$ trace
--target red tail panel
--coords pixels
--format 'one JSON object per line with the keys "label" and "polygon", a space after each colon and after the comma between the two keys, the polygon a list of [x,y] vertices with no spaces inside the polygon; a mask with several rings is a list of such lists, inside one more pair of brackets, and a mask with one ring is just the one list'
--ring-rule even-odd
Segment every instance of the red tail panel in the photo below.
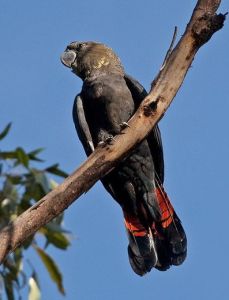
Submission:
{"label": "red tail panel", "polygon": [[156,193],[158,202],[161,212],[161,224],[163,228],[166,228],[172,223],[173,219],[174,210],[172,205],[167,195],[162,186],[156,188]]}
{"label": "red tail panel", "polygon": [[124,212],[124,215],[125,225],[128,231],[129,230],[135,236],[144,236],[148,234],[148,233],[144,227],[145,226],[142,226],[138,218],[134,216],[129,215],[128,213]]}

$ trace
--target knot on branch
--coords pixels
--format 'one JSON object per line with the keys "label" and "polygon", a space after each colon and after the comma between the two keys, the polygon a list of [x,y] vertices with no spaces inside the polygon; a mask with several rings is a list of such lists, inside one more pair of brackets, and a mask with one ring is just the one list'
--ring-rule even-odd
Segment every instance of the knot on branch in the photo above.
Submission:
{"label": "knot on branch", "polygon": [[227,13],[225,14],[215,14],[214,16],[207,14],[204,15],[195,22],[192,29],[193,35],[195,39],[196,43],[199,47],[208,41],[214,33],[222,28],[224,24],[224,22],[226,18]]}
{"label": "knot on branch", "polygon": [[143,111],[144,109],[144,114],[147,118],[148,117],[152,115],[156,113],[154,112],[156,112],[159,101],[165,102],[163,101],[165,101],[164,97],[160,96],[158,96],[156,100],[149,103],[145,105],[144,104]]}

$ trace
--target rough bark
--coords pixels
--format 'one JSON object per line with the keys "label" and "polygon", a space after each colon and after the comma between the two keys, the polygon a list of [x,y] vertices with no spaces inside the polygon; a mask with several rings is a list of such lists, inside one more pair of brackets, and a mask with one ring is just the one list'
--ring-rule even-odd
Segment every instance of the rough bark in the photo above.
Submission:
{"label": "rough bark", "polygon": [[199,0],[193,12],[192,16],[184,34],[176,46],[167,58],[160,71],[152,83],[152,87],[150,92],[144,100],[136,113],[129,122],[129,127],[125,129],[122,133],[115,138],[115,142],[111,145],[102,146],[98,147],[90,157],[71,175],[61,184],[55,189],[48,194],[32,207],[19,216],[15,221],[11,223],[0,232],[1,247],[0,248],[0,262],[3,261],[6,255],[22,244],[26,239],[37,231],[41,226],[45,225],[64,210],[83,193],[92,187],[94,183],[107,173],[121,160],[151,131],[153,127],[164,114],[172,101],[181,85],[198,49],[211,38],[216,31],[222,28],[226,16],[221,14],[217,15],[216,12],[221,1],[217,0]]}

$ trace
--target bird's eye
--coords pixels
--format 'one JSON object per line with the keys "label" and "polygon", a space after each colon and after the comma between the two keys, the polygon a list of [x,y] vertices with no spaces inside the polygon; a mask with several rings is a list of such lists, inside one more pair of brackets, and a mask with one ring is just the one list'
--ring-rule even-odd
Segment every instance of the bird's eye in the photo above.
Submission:
{"label": "bird's eye", "polygon": [[71,43],[67,46],[68,51],[69,50],[74,50],[79,51],[86,46],[86,43],[77,42],[73,42]]}
{"label": "bird's eye", "polygon": [[86,44],[84,43],[79,43],[77,46],[76,50],[80,50],[86,46]]}

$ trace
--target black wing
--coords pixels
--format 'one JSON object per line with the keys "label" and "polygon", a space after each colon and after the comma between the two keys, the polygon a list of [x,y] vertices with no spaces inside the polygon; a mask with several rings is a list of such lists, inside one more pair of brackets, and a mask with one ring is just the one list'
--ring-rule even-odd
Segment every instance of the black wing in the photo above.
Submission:
{"label": "black wing", "polygon": [[[151,154],[153,158],[156,173],[158,176],[161,183],[163,184],[164,180],[164,163],[163,150],[161,136],[160,130],[157,124],[155,126],[148,136],[147,139],[148,144],[150,148]],[[143,99],[147,96],[147,92],[144,88],[139,82],[129,75],[125,74],[125,79],[128,87],[131,92],[134,101],[137,109],[141,103]]]}
{"label": "black wing", "polygon": [[94,150],[94,146],[92,140],[91,134],[85,117],[85,113],[83,105],[83,101],[81,96],[82,95],[78,94],[75,99],[73,107],[73,119],[77,133],[87,155],[88,157]]}
{"label": "black wing", "polygon": [[[87,155],[88,156],[94,151],[94,147],[91,134],[86,120],[84,107],[83,106],[83,100],[81,94],[78,94],[75,99],[73,107],[73,118],[75,126],[77,133]],[[154,164],[155,170],[160,182],[163,184],[164,178],[164,167],[163,150],[160,130],[157,124],[150,133],[147,138],[148,145],[149,145]],[[147,93],[143,86],[139,82],[129,75],[125,74],[125,80],[134,100],[136,108],[137,109],[142,101],[146,97]],[[102,181],[105,187],[111,195],[115,198],[115,194],[112,189],[109,183],[109,177],[107,177],[107,181],[104,177]]]}
{"label": "black wing", "polygon": [[[88,157],[94,150],[94,147],[90,131],[85,117],[85,113],[83,105],[83,100],[80,93],[75,98],[73,109],[73,118],[76,129],[81,142],[82,142],[85,151]],[[147,138],[148,143],[153,159],[156,173],[158,176],[161,183],[163,184],[164,180],[164,165],[163,150],[160,130],[157,124],[150,133]],[[139,82],[129,75],[125,74],[125,80],[129,89],[131,93],[137,109],[144,98],[146,97],[147,93],[143,86]]]}

